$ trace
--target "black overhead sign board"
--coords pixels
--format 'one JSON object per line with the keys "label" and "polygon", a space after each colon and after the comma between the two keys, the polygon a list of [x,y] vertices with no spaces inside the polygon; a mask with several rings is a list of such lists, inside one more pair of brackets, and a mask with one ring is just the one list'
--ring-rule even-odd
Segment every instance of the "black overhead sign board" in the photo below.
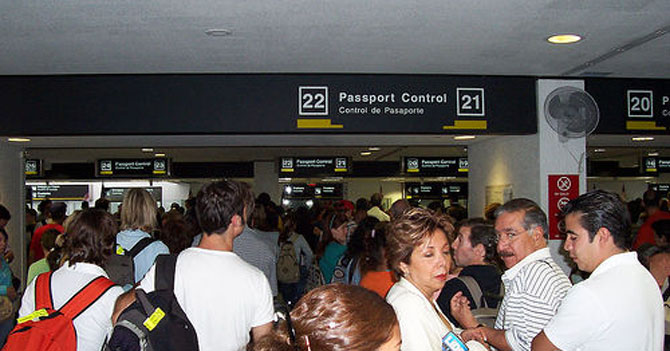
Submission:
{"label": "black overhead sign board", "polygon": [[647,157],[643,158],[644,170],[645,173],[670,173],[670,158],[660,157]]}
{"label": "black overhead sign board", "polygon": [[56,201],[81,201],[88,198],[89,189],[89,185],[34,185],[30,186],[32,195],[32,201],[39,201],[49,199]]}
{"label": "black overhead sign board", "polygon": [[600,122],[594,133],[601,134],[667,134],[670,129],[670,80],[638,79],[585,79],[585,90],[593,96],[597,103],[600,111]]}
{"label": "black overhead sign board", "polygon": [[319,183],[315,184],[297,183],[293,183],[284,186],[283,197],[289,199],[309,199],[313,198],[330,199],[342,199],[343,195],[343,187],[341,183]]}
{"label": "black overhead sign board", "polygon": [[97,160],[96,165],[96,177],[141,177],[146,178],[167,176],[170,175],[170,163],[169,159],[163,158],[158,158],[154,159],[105,159]]}
{"label": "black overhead sign board", "polygon": [[25,170],[24,172],[26,177],[39,177],[43,175],[42,170],[42,163],[40,159],[26,159],[24,164]]}
{"label": "black overhead sign board", "polygon": [[279,172],[280,176],[318,176],[341,175],[349,173],[351,161],[348,157],[341,156],[343,157],[282,157],[279,161]]}
{"label": "black overhead sign board", "polygon": [[453,197],[460,197],[467,196],[468,193],[467,184],[463,183],[452,183],[431,182],[427,183],[405,183],[405,197],[408,199],[435,199]]}
{"label": "black overhead sign board", "polygon": [[403,169],[405,173],[409,175],[428,176],[466,176],[469,169],[468,159],[466,157],[462,158],[454,157],[415,157],[409,156],[403,158]]}
{"label": "black overhead sign board", "polygon": [[668,197],[670,192],[670,184],[664,183],[660,183],[662,184],[657,184],[653,186],[653,188],[660,196],[661,197]]}
{"label": "black overhead sign board", "polygon": [[[132,188],[128,187],[116,187],[112,188],[103,188],[102,191],[104,197],[108,200],[112,202],[122,202],[125,195]],[[155,201],[162,202],[162,187],[146,187],[142,188],[151,194]]]}
{"label": "black overhead sign board", "polygon": [[437,75],[307,74],[217,74],[185,75],[166,74],[159,75],[0,76],[0,104],[5,112],[13,117],[0,124],[0,135],[133,135],[188,134],[339,133],[436,134],[534,134],[537,129],[535,79],[528,77],[455,76]]}

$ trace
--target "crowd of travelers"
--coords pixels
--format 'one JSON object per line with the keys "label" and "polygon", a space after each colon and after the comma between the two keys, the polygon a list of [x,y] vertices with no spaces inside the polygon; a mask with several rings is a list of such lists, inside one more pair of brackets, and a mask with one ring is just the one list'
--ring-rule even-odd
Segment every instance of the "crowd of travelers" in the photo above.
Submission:
{"label": "crowd of travelers", "polygon": [[483,217],[468,218],[463,206],[444,208],[440,202],[424,208],[401,198],[384,210],[382,193],[352,201],[317,202],[310,208],[286,209],[275,204],[266,192],[255,197],[246,182],[220,181],[208,184],[182,206],[174,202],[167,212],[159,208],[149,192],[139,188],[127,191],[117,214],[109,213],[109,201],[103,198],[68,215],[63,202],[43,201],[37,211],[26,210],[28,276],[21,296],[21,282],[8,267],[15,254],[8,248],[5,227],[12,215],[0,204],[0,341],[6,350],[195,350],[320,351],[361,350],[365,351],[486,350],[665,350],[666,312],[670,311],[670,217],[656,191],[648,190],[640,202],[642,212],[613,193],[595,189],[565,204],[562,215],[563,252],[575,269],[567,276],[550,252],[547,213],[533,200],[521,198],[487,206]]}

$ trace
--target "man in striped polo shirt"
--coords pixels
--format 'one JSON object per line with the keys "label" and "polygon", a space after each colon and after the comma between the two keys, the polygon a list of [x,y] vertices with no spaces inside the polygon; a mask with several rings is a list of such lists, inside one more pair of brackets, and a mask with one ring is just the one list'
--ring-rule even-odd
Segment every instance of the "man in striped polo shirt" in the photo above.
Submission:
{"label": "man in striped polo shirt", "polygon": [[547,247],[548,229],[546,214],[534,201],[519,198],[509,201],[496,210],[495,228],[498,241],[497,250],[507,269],[502,278],[505,288],[505,293],[494,328],[484,327],[472,316],[467,300],[461,295],[457,294],[451,301],[452,313],[459,323],[468,328],[460,335],[465,341],[473,339],[485,342],[499,350],[530,350],[532,340],[544,327],[556,313],[561,302],[571,285],[566,275],[553,260]]}
{"label": "man in striped polo shirt", "polygon": [[569,202],[564,208],[565,218],[566,239],[564,247],[581,270],[591,273],[590,277],[572,288],[562,303],[557,313],[532,343],[533,351],[576,350],[601,351],[634,350],[663,351],[664,321],[663,303],[657,283],[651,275],[640,263],[635,252],[629,252],[632,240],[630,219],[627,209],[616,194],[598,190],[583,195]]}

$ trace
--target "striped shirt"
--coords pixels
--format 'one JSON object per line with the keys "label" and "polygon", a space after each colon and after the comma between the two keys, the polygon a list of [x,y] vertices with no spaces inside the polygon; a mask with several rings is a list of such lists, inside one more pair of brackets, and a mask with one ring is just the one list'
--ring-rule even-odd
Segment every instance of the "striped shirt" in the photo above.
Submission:
{"label": "striped shirt", "polygon": [[495,324],[495,329],[504,329],[507,342],[514,351],[520,350],[529,351],[534,337],[538,334],[557,312],[561,302],[566,295],[571,285],[566,275],[552,259],[548,247],[533,252],[504,273],[502,278],[505,288],[505,294]]}

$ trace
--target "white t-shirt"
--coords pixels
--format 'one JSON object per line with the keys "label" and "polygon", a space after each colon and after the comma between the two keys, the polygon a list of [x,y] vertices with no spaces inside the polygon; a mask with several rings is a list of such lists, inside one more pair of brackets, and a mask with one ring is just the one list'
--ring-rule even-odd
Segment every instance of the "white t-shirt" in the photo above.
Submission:
{"label": "white t-shirt", "polygon": [[543,331],[552,343],[563,351],[576,350],[598,351],[603,350],[634,350],[663,351],[664,321],[663,303],[659,289],[651,274],[639,263],[635,251],[612,256],[604,261],[596,268],[588,279],[574,286],[564,299],[557,313]]}
{"label": "white t-shirt", "polygon": [[[96,301],[81,314],[74,319],[73,324],[75,328],[77,340],[77,351],[90,351],[101,350],[112,329],[111,317],[116,299],[124,292],[120,286],[113,286],[103,294],[101,298]],[[108,276],[100,266],[88,263],[77,263],[71,266],[66,262],[62,267],[53,272],[51,280],[51,288],[54,306],[57,309],[61,308],[70,298],[91,281],[99,276]],[[35,290],[36,278],[28,285],[24,294],[19,312],[19,317],[25,316],[35,311]]]}
{"label": "white t-shirt", "polygon": [[[177,300],[196,330],[200,351],[233,351],[244,350],[248,342],[251,328],[271,322],[274,317],[272,294],[266,277],[260,270],[245,262],[233,252],[210,250],[198,248],[188,248],[180,253],[177,259],[174,291]],[[145,276],[138,286],[147,292],[154,291],[155,273],[155,264]]]}
{"label": "white t-shirt", "polygon": [[[448,321],[444,316],[435,302],[431,303],[412,283],[402,277],[400,281],[393,285],[386,297],[387,302],[392,305],[396,313],[399,322],[402,340],[401,351],[438,351],[442,350],[442,338],[450,331],[437,313],[440,313]],[[482,351],[486,350],[481,344],[475,341],[470,341],[466,344],[470,351]],[[452,323],[450,326],[456,335],[460,335],[463,330],[455,328]]]}

